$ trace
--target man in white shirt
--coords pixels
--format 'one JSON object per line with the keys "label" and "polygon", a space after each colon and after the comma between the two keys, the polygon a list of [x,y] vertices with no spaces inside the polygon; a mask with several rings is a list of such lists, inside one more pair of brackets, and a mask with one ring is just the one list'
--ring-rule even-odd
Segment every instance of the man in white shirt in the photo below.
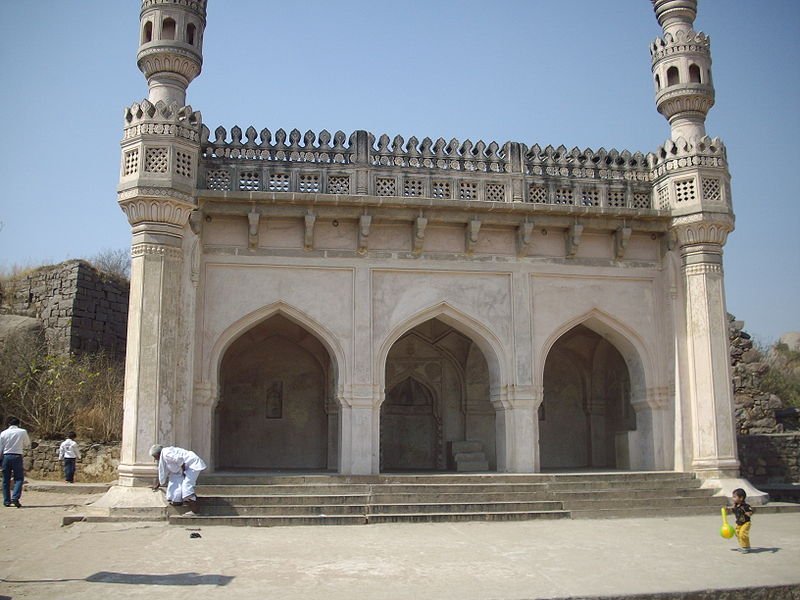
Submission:
{"label": "man in white shirt", "polygon": [[168,501],[174,505],[181,505],[186,503],[190,510],[183,516],[194,516],[197,512],[197,498],[195,492],[195,487],[199,473],[207,467],[204,461],[192,451],[177,447],[165,447],[157,444],[150,447],[150,454],[158,463],[158,480],[153,487],[156,491],[162,485],[167,485],[166,496]]}
{"label": "man in white shirt", "polygon": [[80,458],[80,451],[78,445],[74,440],[77,435],[73,432],[69,432],[66,439],[62,442],[59,448],[58,453],[59,460],[63,460],[64,468],[65,482],[69,483],[73,483],[74,479],[76,460]]}
{"label": "man in white shirt", "polygon": [[[0,433],[0,455],[2,459],[3,482],[2,480],[3,501],[5,508],[12,505],[21,508],[20,498],[22,493],[24,479],[23,456],[24,448],[29,447],[31,443],[27,431],[19,426],[21,422],[15,417],[9,417],[8,422],[9,427]],[[9,485],[13,476],[14,482],[13,492]]]}

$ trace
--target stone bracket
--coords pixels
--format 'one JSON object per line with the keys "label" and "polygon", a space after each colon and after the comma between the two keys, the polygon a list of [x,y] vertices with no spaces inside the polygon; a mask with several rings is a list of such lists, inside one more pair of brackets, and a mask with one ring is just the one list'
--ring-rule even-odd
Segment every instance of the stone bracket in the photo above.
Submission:
{"label": "stone bracket", "polygon": [[632,233],[632,228],[624,226],[617,229],[614,234],[614,240],[615,258],[619,260],[623,259]]}
{"label": "stone bracket", "polygon": [[477,219],[472,219],[467,223],[466,232],[466,252],[469,253],[473,252],[478,241],[478,238],[481,225],[481,221]]}
{"label": "stone bracket", "polygon": [[368,238],[369,236],[372,218],[370,215],[364,214],[359,217],[358,242],[358,253],[364,255],[368,249]]}
{"label": "stone bracket", "polygon": [[579,246],[584,226],[578,223],[573,223],[565,233],[565,238],[566,256],[572,259],[575,255]]}
{"label": "stone bracket", "polygon": [[254,249],[258,247],[259,241],[259,230],[260,214],[253,208],[248,214],[248,244],[250,249]]}
{"label": "stone bracket", "polygon": [[309,251],[313,249],[314,243],[314,231],[316,216],[312,211],[309,211],[304,217],[304,250]]}
{"label": "stone bracket", "polygon": [[420,216],[415,219],[413,231],[413,252],[416,254],[420,254],[423,249],[425,233],[428,221],[426,217]]}
{"label": "stone bracket", "polygon": [[533,237],[534,223],[526,221],[518,225],[516,238],[517,240],[517,252],[519,256],[527,256],[533,248]]}

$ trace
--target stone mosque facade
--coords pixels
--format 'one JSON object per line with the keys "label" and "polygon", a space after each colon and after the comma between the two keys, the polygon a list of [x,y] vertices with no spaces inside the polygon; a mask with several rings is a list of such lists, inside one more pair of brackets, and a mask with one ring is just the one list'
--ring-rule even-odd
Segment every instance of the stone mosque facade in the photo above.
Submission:
{"label": "stone mosque facade", "polygon": [[670,137],[651,153],[377,135],[366,131],[307,132],[235,127],[211,129],[186,101],[187,86],[201,72],[206,0],[143,0],[137,61],[149,85],[148,97],[125,110],[118,201],[132,228],[132,260],[123,441],[118,487],[136,487],[151,483],[155,466],[147,450],[154,443],[192,448],[216,471],[307,471],[359,475],[399,472],[473,471],[511,473],[585,469],[690,471],[714,485],[738,475],[722,264],[723,246],[734,225],[725,148],[719,138],[707,136],[704,121],[714,101],[709,37],[695,30],[696,0],[652,0],[663,33],[650,47],[656,109],[669,121]]}

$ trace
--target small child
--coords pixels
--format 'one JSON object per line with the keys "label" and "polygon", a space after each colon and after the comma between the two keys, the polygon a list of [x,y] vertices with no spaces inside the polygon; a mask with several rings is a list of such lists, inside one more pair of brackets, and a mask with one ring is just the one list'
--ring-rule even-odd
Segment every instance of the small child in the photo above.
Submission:
{"label": "small child", "polygon": [[80,451],[78,445],[74,440],[76,436],[75,432],[68,432],[66,438],[61,444],[58,451],[58,458],[64,462],[64,470],[65,482],[70,483],[74,482],[76,459],[80,458]]}
{"label": "small child", "polygon": [[738,488],[732,491],[732,499],[735,505],[727,511],[735,514],[736,522],[735,532],[739,543],[741,553],[750,553],[750,546],[749,533],[751,526],[751,517],[754,511],[752,507],[745,502],[746,497],[746,493],[742,488]]}

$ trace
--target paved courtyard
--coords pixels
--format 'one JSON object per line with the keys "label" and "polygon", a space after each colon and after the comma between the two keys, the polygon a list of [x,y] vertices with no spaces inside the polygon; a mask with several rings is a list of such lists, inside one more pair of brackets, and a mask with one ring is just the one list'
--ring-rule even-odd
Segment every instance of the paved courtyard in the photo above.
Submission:
{"label": "paved courtyard", "polygon": [[751,536],[756,551],[748,556],[733,551],[736,543],[719,537],[719,513],[698,517],[505,523],[395,524],[347,527],[245,528],[225,527],[191,529],[161,524],[132,523],[60,525],[62,516],[93,496],[26,491],[23,508],[0,509],[0,598],[71,599],[168,597],[172,599],[184,598],[348,599],[412,599],[507,600],[591,596],[800,584],[800,513],[756,515]]}

